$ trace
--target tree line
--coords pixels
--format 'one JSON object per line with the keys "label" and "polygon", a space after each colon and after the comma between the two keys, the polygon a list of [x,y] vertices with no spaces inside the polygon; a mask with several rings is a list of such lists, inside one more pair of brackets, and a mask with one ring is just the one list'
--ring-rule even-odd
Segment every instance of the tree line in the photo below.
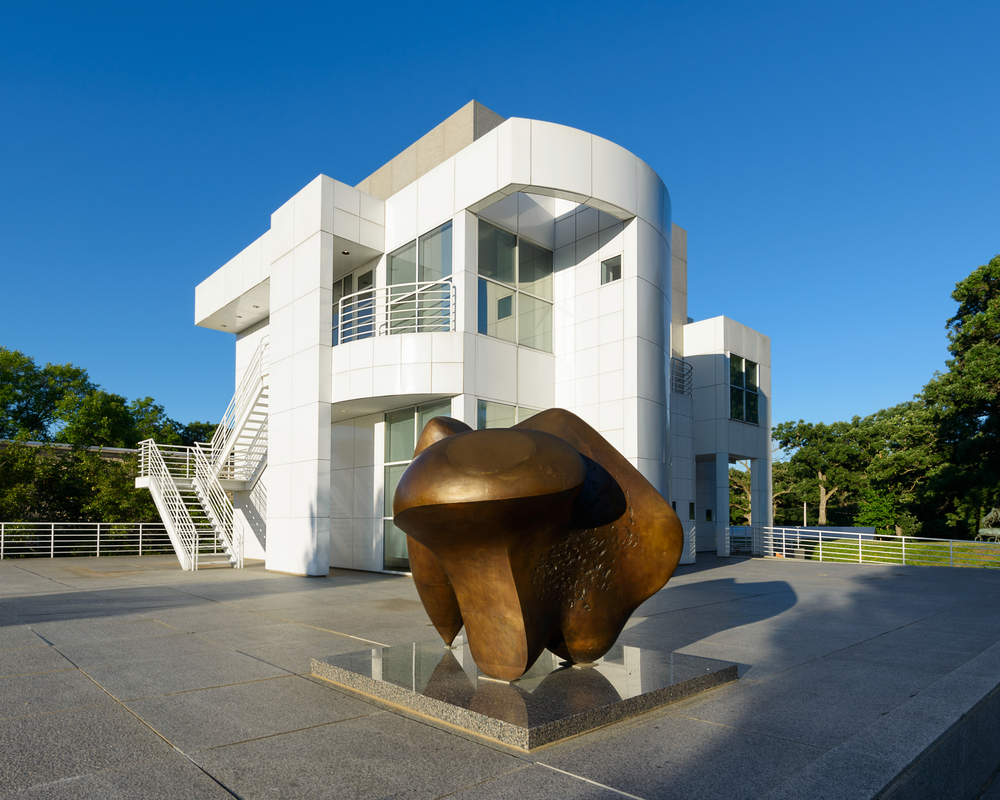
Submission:
{"label": "tree line", "polygon": [[[956,313],[946,324],[950,357],[944,372],[936,373],[914,399],[851,421],[829,423],[783,422],[773,428],[772,440],[789,458],[773,462],[774,525],[802,525],[805,502],[809,525],[872,526],[881,532],[942,538],[972,538],[1000,506],[1000,254],[957,284],[951,296],[959,305]],[[742,469],[731,470],[732,524],[748,524],[748,477]]]}
{"label": "tree line", "polygon": [[182,424],[168,417],[164,408],[149,397],[133,400],[105,391],[90,379],[86,369],[69,364],[39,366],[34,359],[19,351],[0,347],[0,521],[134,522],[159,521],[159,517],[148,491],[133,488],[138,471],[137,454],[111,454],[90,448],[136,448],[139,441],[153,437],[158,443],[184,445],[209,441],[217,426],[201,422]]}

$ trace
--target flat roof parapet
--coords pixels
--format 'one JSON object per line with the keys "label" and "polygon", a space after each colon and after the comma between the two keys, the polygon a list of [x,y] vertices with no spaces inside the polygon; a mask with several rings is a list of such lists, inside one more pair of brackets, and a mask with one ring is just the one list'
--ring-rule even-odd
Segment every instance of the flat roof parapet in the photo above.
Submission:
{"label": "flat roof parapet", "polygon": [[504,118],[474,100],[468,103],[356,186],[360,190],[379,199],[385,200],[398,192],[504,122]]}

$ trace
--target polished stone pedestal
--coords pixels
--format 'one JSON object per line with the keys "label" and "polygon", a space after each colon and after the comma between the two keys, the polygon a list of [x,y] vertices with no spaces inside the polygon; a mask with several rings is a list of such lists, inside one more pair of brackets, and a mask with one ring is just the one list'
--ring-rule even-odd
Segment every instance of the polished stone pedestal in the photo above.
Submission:
{"label": "polished stone pedestal", "polygon": [[676,701],[737,679],[737,665],[706,658],[617,645],[604,657],[590,666],[570,667],[547,650],[523,677],[508,684],[484,676],[477,668],[461,636],[452,648],[445,648],[440,640],[382,648],[312,660],[312,673],[336,685],[416,715],[430,717],[469,732],[509,745],[528,750],[588,731]]}

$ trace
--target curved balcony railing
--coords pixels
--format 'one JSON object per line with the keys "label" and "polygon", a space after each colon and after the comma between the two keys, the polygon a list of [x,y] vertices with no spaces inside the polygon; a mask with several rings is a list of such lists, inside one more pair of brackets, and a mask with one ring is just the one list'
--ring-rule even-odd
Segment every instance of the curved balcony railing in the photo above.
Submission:
{"label": "curved balcony railing", "polygon": [[400,284],[364,290],[344,297],[334,306],[333,321],[333,344],[337,345],[371,337],[406,333],[429,332],[445,332],[455,330],[455,314],[456,302],[455,287],[450,278],[437,281]]}

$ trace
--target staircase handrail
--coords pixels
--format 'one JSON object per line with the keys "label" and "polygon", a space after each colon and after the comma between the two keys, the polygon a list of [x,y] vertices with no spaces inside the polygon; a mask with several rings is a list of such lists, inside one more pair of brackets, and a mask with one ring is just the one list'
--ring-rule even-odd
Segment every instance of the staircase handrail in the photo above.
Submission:
{"label": "staircase handrail", "polygon": [[234,535],[233,512],[233,505],[220,483],[215,471],[208,459],[209,450],[196,444],[193,449],[195,472],[194,481],[197,493],[215,534],[223,548],[232,559],[236,568],[243,568],[243,552],[242,541],[237,541],[242,537]]}
{"label": "staircase handrail", "polygon": [[264,337],[259,344],[229,405],[213,436],[211,444],[211,463],[217,475],[225,468],[227,460],[235,444],[235,439],[239,432],[237,424],[247,410],[247,406],[254,403],[259,395],[261,386],[269,374],[269,337]]}
{"label": "staircase handrail", "polygon": [[[148,477],[161,497],[168,518],[164,520],[173,543],[182,561],[182,567],[193,570],[197,569],[198,553],[198,533],[174,481],[174,476],[167,464],[159,447],[152,438],[140,442],[140,461],[142,477]],[[189,448],[171,448],[171,450],[189,450]],[[187,462],[184,471],[188,473]],[[185,567],[185,557],[189,566]]]}
{"label": "staircase handrail", "polygon": [[249,490],[253,488],[267,464],[268,448],[268,419],[266,416],[261,422],[250,444],[243,449],[241,461],[236,467],[238,479],[245,481]]}

